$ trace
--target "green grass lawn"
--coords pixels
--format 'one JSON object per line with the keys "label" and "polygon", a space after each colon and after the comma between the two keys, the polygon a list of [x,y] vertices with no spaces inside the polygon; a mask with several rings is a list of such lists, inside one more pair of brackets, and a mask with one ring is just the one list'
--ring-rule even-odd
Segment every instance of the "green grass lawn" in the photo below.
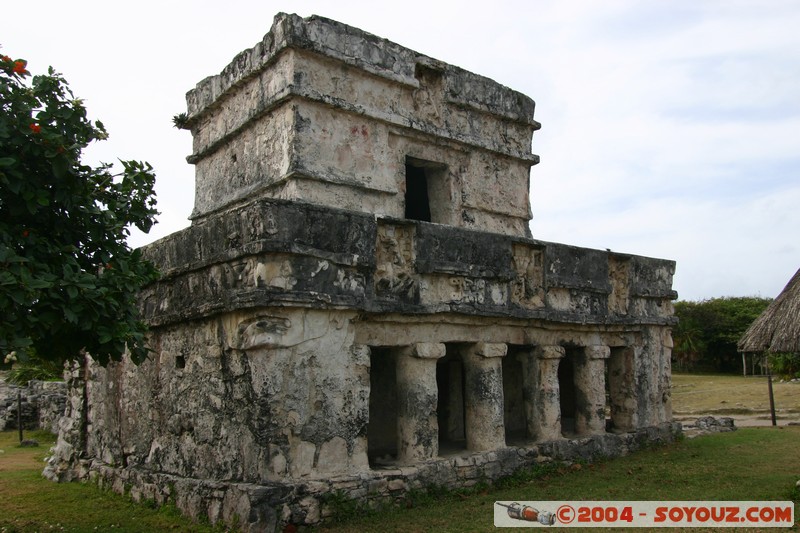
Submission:
{"label": "green grass lawn", "polygon": [[0,432],[0,533],[65,532],[114,532],[149,533],[165,531],[192,532],[198,533],[220,531],[203,524],[194,524],[182,517],[174,507],[156,508],[131,502],[129,498],[104,491],[89,483],[52,483],[41,476],[45,456],[55,440],[54,436],[46,432],[25,432],[25,439],[35,438],[41,443],[39,448],[20,448],[17,430]]}
{"label": "green grass lawn", "polygon": [[[392,508],[380,514],[354,513],[339,523],[321,527],[320,531],[363,532],[480,532],[493,530],[493,502],[497,500],[533,501],[568,500],[794,500],[796,520],[798,516],[796,481],[800,478],[800,427],[751,428],[684,441],[669,446],[652,448],[633,455],[596,464],[563,467],[537,478],[523,474],[496,487],[486,487],[467,493],[440,491],[433,495],[415,494],[404,509]],[[177,531],[186,532],[223,531],[181,518],[173,508],[157,509],[132,503],[128,498],[100,490],[91,484],[76,483],[56,484],[41,478],[42,460],[49,445],[46,433],[35,434],[44,445],[37,449],[17,448],[16,432],[2,432],[0,438],[0,532],[66,531],[75,532],[117,531],[130,532]]]}

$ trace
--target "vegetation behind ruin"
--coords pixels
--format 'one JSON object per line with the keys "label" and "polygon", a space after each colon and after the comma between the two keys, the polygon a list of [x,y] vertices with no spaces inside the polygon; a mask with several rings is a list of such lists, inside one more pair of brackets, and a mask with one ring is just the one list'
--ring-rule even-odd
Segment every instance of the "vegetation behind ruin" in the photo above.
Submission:
{"label": "vegetation behind ruin", "polygon": [[[756,318],[762,313],[771,302],[772,298],[752,297],[722,297],[696,301],[679,301],[674,304],[675,316],[679,318],[679,323],[673,330],[674,347],[672,356],[674,370],[694,372],[698,371],[742,374],[742,356],[737,349],[737,342]],[[800,377],[800,354],[770,354],[770,365],[773,373],[786,378]],[[757,356],[755,368],[757,374],[764,371],[761,358]],[[747,373],[751,373],[753,368],[752,359],[748,358]]]}

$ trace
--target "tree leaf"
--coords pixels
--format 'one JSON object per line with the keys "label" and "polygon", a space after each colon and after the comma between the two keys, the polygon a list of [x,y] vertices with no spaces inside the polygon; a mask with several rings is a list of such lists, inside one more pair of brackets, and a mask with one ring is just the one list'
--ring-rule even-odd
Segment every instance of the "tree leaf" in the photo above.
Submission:
{"label": "tree leaf", "polygon": [[65,307],[63,310],[65,319],[69,322],[75,324],[78,322],[78,317],[69,307]]}

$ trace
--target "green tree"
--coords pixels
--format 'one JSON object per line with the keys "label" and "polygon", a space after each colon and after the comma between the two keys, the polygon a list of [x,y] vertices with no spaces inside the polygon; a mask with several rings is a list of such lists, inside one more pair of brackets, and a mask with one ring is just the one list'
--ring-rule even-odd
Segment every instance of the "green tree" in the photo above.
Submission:
{"label": "green tree", "polygon": [[5,380],[8,383],[24,386],[31,380],[39,380],[43,381],[54,380],[60,380],[63,376],[63,366],[57,361],[50,359],[43,359],[32,349],[27,350],[27,358],[23,361],[12,361],[12,359],[16,359],[16,355],[8,355],[9,362],[13,363],[10,370],[6,373]]}
{"label": "green tree", "polygon": [[772,299],[753,297],[725,297],[705,300],[697,302],[683,301],[675,303],[675,314],[680,322],[673,330],[673,338],[674,342],[673,355],[677,368],[690,370],[696,368],[721,372],[737,372],[741,367],[741,359],[737,351],[737,343],[745,331],[770,303]]}
{"label": "green tree", "polygon": [[680,370],[693,370],[698,364],[706,350],[702,323],[696,311],[698,303],[687,301],[679,301],[674,304],[675,315],[680,319],[677,325],[673,330],[673,357],[676,367]]}
{"label": "green tree", "polygon": [[144,343],[145,324],[137,317],[136,291],[157,278],[156,268],[125,243],[131,224],[147,233],[155,221],[154,175],[150,164],[134,161],[120,161],[122,169],[117,173],[109,163],[94,168],[81,162],[82,152],[91,142],[108,138],[102,122],[89,120],[82,101],[74,97],[63,77],[50,68],[47,75],[30,76],[25,61],[2,55],[0,65],[0,354],[16,352],[21,362],[30,349],[41,358],[59,363],[76,358],[84,349],[102,364],[119,359],[127,348],[136,363],[145,360],[148,351]]}

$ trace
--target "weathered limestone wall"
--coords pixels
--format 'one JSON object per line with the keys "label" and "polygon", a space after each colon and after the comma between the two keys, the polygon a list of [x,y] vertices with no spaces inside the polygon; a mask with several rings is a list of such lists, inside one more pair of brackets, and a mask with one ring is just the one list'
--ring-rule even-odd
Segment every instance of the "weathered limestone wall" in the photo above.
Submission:
{"label": "weathered limestone wall", "polygon": [[[206,79],[187,95],[190,124],[194,138],[194,154],[188,159],[196,165],[195,219],[258,196],[296,200],[395,217],[404,217],[405,168],[408,158],[439,165],[442,170],[430,188],[432,222],[529,237],[529,168],[539,160],[529,151],[532,134],[540,125],[533,119],[534,103],[528,97],[483,78],[350,27],[317,17],[304,20],[292,15],[278,15],[270,33],[252,49],[242,53],[220,75]],[[324,44],[315,40],[325,34]]]}
{"label": "weathered limestone wall", "polygon": [[271,309],[268,314],[241,313],[159,330],[150,337],[155,356],[138,367],[127,362],[112,364],[104,369],[90,364],[86,392],[89,401],[84,436],[72,434],[72,440],[86,439],[86,446],[97,460],[108,465],[131,467],[201,479],[223,479],[249,483],[262,483],[283,479],[367,469],[365,426],[368,418],[369,366],[368,352],[353,347],[353,312],[303,309]]}
{"label": "weathered limestone wall", "polygon": [[[343,306],[372,313],[401,312],[414,315],[446,312],[582,323],[626,325],[649,324],[668,326],[672,324],[671,285],[674,262],[595,250],[398,219],[379,219],[356,212],[276,200],[260,200],[198,223],[161,241],[146,252],[161,267],[166,279],[143,292],[143,312],[155,326],[220,312],[269,305]],[[611,280],[607,266],[610,260],[627,263],[629,275]],[[636,276],[648,276],[653,279],[644,286]]]}

